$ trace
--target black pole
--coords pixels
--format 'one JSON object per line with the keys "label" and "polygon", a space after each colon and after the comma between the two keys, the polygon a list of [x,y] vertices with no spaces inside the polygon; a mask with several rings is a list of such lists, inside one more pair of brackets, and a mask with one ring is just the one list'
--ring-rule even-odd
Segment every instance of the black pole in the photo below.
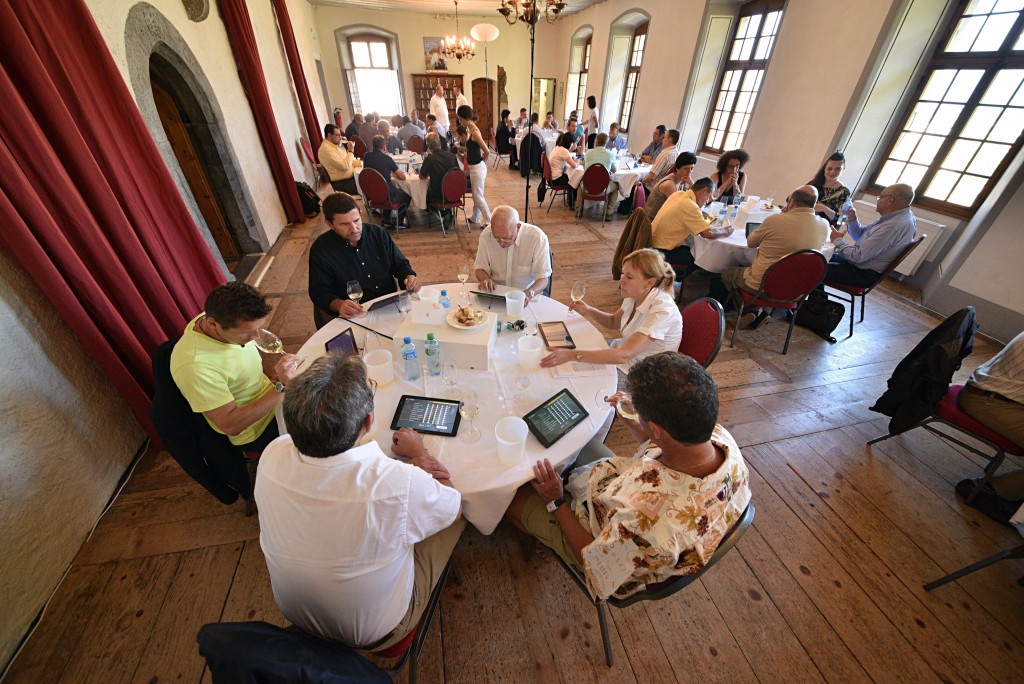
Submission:
{"label": "black pole", "polygon": [[529,222],[530,195],[530,183],[532,171],[532,148],[534,136],[532,130],[533,100],[534,62],[535,42],[536,12],[534,11],[528,24],[530,33],[531,51],[530,67],[528,125],[526,143],[527,153],[524,158],[520,157],[520,164],[527,164],[525,205],[523,221]]}

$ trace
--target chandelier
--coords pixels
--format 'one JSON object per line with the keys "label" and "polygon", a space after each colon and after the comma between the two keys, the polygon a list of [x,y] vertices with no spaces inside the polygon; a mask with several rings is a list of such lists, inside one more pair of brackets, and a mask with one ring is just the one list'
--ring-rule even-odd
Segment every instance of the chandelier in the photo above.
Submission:
{"label": "chandelier", "polygon": [[560,0],[501,0],[501,7],[497,11],[502,14],[509,25],[514,25],[518,20],[530,25],[535,25],[542,14],[547,23],[552,24],[557,20],[559,15],[566,7],[567,3]]}
{"label": "chandelier", "polygon": [[475,43],[467,37],[459,35],[458,10],[458,0],[454,0],[455,5],[456,27],[456,32],[454,35],[445,37],[440,48],[440,53],[449,59],[454,59],[460,63],[463,59],[470,60],[475,56]]}

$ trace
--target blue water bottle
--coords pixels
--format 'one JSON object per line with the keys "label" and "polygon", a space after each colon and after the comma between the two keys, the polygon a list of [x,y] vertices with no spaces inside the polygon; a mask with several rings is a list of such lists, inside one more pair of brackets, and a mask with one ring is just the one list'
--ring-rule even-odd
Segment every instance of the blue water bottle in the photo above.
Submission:
{"label": "blue water bottle", "polygon": [[404,343],[401,349],[406,380],[415,381],[419,379],[419,365],[417,357],[416,347],[412,342],[410,337],[405,337],[403,341]]}
{"label": "blue water bottle", "polygon": [[440,376],[442,372],[442,365],[440,357],[440,353],[439,342],[435,339],[435,334],[431,332],[427,334],[424,351],[426,358],[426,372],[428,376]]}
{"label": "blue water bottle", "polygon": [[441,294],[439,300],[440,305],[446,312],[450,310],[452,305],[450,298],[448,295],[446,290],[442,289]]}

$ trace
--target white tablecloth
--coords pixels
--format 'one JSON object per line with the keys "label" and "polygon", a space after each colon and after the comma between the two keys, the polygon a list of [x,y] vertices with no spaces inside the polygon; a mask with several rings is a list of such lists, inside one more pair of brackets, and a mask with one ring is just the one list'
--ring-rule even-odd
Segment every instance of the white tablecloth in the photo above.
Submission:
{"label": "white tablecloth", "polygon": [[[517,340],[525,333],[504,331],[496,337],[490,372],[459,369],[459,386],[475,388],[481,402],[481,411],[474,423],[483,433],[476,444],[466,444],[458,438],[428,437],[428,447],[451,472],[453,484],[463,496],[463,514],[483,535],[493,532],[518,487],[533,477],[532,463],[547,457],[556,468],[562,468],[596,434],[612,409],[605,403],[598,404],[596,396],[601,389],[615,390],[617,380],[614,366],[607,366],[601,376],[554,377],[549,369],[531,371],[531,385],[525,392],[530,399],[518,407],[513,400],[515,392],[514,378],[519,374]],[[532,435],[528,435],[525,458],[518,464],[510,467],[499,464],[494,429],[495,421],[507,415],[522,415],[567,386],[591,415],[547,450]],[[447,396],[440,379],[422,374],[417,382],[406,381],[396,360],[394,382],[378,388],[375,397],[375,421],[371,437],[390,455],[392,432],[389,428],[401,395]],[[608,348],[599,331],[582,315],[570,315],[565,305],[540,295],[525,310],[525,318],[542,321],[564,320],[577,346],[586,349]],[[366,331],[339,317],[313,335],[299,350],[305,365],[325,353],[325,342],[351,326],[361,349],[365,344]],[[356,322],[388,335],[395,331],[401,320],[397,307],[389,306],[370,313]],[[461,285],[457,283],[437,286],[446,287],[454,300]],[[392,340],[378,337],[381,348],[392,349]],[[496,302],[492,308],[503,319],[504,305]],[[277,416],[282,434],[287,431],[279,408]],[[478,307],[487,311],[486,302]],[[446,354],[442,344],[442,359]]]}
{"label": "white tablecloth", "polygon": [[[628,198],[636,184],[642,180],[648,173],[651,167],[650,165],[640,165],[633,169],[620,169],[610,175],[610,181],[618,183],[619,191],[618,201],[621,201]],[[584,174],[583,164],[581,162],[576,169],[570,169],[569,182],[572,187],[578,188]]]}
{"label": "white tablecloth", "polygon": [[[420,210],[427,210],[427,195],[429,180],[421,178],[418,174],[406,170],[406,180],[392,178],[392,183],[411,197],[411,206]],[[408,151],[392,157],[398,162],[409,162],[409,156]],[[359,185],[359,178],[362,168],[357,168],[355,174],[357,188],[362,195],[362,191]],[[422,162],[422,156],[417,155],[417,161]]]}
{"label": "white tablecloth", "polygon": [[[748,248],[745,227],[737,224],[733,233],[728,237],[711,240],[699,236],[689,236],[686,241],[693,253],[696,265],[706,271],[713,273],[721,273],[729,268],[751,265],[757,253],[757,248]],[[776,212],[755,212],[750,215],[748,222],[761,222],[766,218]],[[834,252],[834,245],[828,241],[821,251],[828,260]]]}

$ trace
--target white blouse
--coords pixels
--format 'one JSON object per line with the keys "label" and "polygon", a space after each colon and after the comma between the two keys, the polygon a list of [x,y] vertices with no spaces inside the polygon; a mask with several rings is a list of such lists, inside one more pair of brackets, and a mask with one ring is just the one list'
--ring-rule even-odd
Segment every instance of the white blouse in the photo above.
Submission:
{"label": "white blouse", "polygon": [[627,372],[634,363],[647,356],[665,351],[677,351],[681,341],[683,324],[681,314],[670,291],[653,288],[637,308],[632,298],[624,298],[621,309],[623,313],[620,322],[621,338],[611,341],[610,346],[614,348],[621,347],[625,340],[634,333],[646,334],[652,340],[642,352],[628,362],[617,365],[620,370]]}

